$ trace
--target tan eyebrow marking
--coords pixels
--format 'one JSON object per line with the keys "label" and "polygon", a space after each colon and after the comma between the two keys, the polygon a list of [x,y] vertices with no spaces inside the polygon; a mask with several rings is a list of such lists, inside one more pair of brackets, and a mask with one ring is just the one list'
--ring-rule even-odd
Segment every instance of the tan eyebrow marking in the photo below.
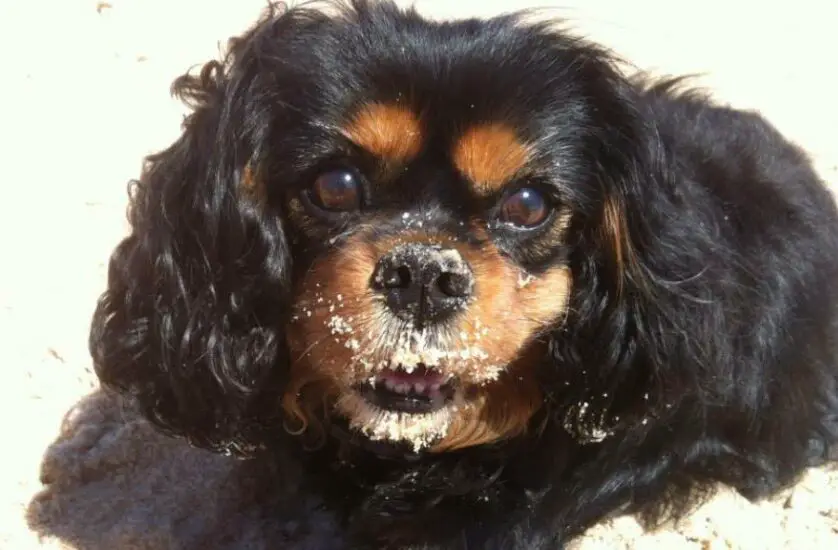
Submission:
{"label": "tan eyebrow marking", "polygon": [[502,123],[488,123],[475,126],[466,131],[455,144],[452,154],[454,164],[459,171],[471,181],[475,192],[481,195],[490,194],[498,190],[526,165],[531,156],[529,146],[521,140],[512,128]]}
{"label": "tan eyebrow marking", "polygon": [[416,114],[408,108],[398,105],[379,103],[369,103],[362,106],[346,126],[342,128],[342,133],[358,146],[387,161],[405,162],[419,154],[423,143],[422,126]]}

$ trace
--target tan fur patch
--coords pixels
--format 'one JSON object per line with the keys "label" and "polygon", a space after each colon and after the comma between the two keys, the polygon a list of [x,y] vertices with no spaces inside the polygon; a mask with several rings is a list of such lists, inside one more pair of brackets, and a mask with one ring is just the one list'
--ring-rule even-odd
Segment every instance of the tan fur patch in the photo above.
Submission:
{"label": "tan fur patch", "polygon": [[630,239],[624,215],[621,208],[614,199],[608,199],[605,204],[603,215],[603,230],[606,239],[611,245],[615,263],[618,273],[618,292],[622,292],[626,275],[633,272],[638,280],[642,281],[635,252]]}
{"label": "tan fur patch", "polygon": [[257,173],[257,169],[253,167],[250,162],[243,168],[239,183],[239,191],[241,195],[255,202],[260,203],[265,200],[265,190],[260,183]]}
{"label": "tan fur patch", "polygon": [[513,129],[501,123],[492,123],[473,127],[463,134],[455,144],[452,155],[455,166],[472,184],[476,193],[480,195],[488,195],[496,192],[512,178],[524,168],[530,157],[529,147],[521,140]]}
{"label": "tan fur patch", "polygon": [[341,133],[360,147],[379,157],[386,162],[405,162],[416,156],[423,146],[422,128],[418,116],[407,107],[380,103],[370,103],[361,107]]}
{"label": "tan fur patch", "polygon": [[[486,443],[521,434],[542,404],[542,395],[531,374],[534,364],[544,351],[539,336],[564,316],[571,283],[568,269],[560,266],[534,277],[523,273],[487,241],[480,250],[446,235],[412,232],[391,240],[368,241],[359,232],[311,267],[295,294],[298,298],[289,332],[289,343],[299,359],[292,365],[293,382],[283,401],[286,410],[303,430],[326,402],[340,401],[342,395],[351,395],[353,386],[369,382],[378,370],[384,368],[404,343],[399,339],[412,331],[388,312],[381,296],[370,289],[370,280],[379,258],[396,246],[408,242],[422,242],[456,248],[470,264],[476,280],[474,299],[455,320],[444,340],[418,349],[423,361],[455,376],[468,401],[454,410],[445,425],[445,435],[430,447],[437,452]],[[352,404],[341,411],[351,417],[355,410],[369,418],[370,413]],[[398,433],[411,433],[411,426],[401,426]],[[375,433],[396,433],[376,426]],[[349,418],[357,424],[363,420]]]}
{"label": "tan fur patch", "polygon": [[251,190],[255,187],[255,180],[251,166],[248,164],[244,169],[242,174],[241,185],[244,189]]}
{"label": "tan fur patch", "polygon": [[526,432],[533,416],[542,406],[543,396],[532,371],[535,363],[544,352],[543,346],[535,345],[530,348],[527,353],[520,357],[501,374],[496,381],[479,388],[468,405],[460,410],[453,418],[444,438],[431,447],[431,452],[443,452],[485,444],[518,436]]}

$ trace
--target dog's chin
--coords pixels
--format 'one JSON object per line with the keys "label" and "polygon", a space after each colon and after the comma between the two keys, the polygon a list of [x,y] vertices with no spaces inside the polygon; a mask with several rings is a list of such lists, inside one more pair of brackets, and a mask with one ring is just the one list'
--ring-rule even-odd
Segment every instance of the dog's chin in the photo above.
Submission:
{"label": "dog's chin", "polygon": [[464,403],[463,393],[455,377],[421,364],[411,368],[398,367],[381,370],[368,380],[353,386],[338,402],[338,410],[348,418],[351,428],[359,431],[372,440],[408,444],[416,452],[427,449],[446,435],[456,412]]}

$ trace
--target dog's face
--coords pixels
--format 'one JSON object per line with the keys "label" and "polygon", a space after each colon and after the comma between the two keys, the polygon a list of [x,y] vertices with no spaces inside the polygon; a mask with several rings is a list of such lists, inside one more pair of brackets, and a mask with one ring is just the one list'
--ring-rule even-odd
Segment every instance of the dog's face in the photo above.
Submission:
{"label": "dog's face", "polygon": [[[557,87],[547,67],[529,66],[532,46],[515,37],[499,56],[486,55],[489,33],[467,41],[460,28],[445,29],[432,49],[422,45],[427,29],[406,30],[399,35],[361,36],[362,27],[335,25],[336,42],[354,54],[328,51],[319,55],[343,62],[330,71],[317,70],[294,76],[293,84],[308,97],[293,123],[282,126],[267,158],[252,166],[244,184],[273,212],[282,212],[294,242],[294,304],[288,332],[294,380],[285,398],[285,407],[303,423],[322,406],[348,418],[352,426],[373,438],[408,442],[416,448],[448,449],[488,442],[522,432],[542,399],[533,371],[546,350],[539,336],[563,320],[572,283],[567,260],[573,188],[591,184],[580,180],[573,169],[584,161],[575,111],[587,108],[573,82]],[[554,50],[555,78],[577,60]],[[394,41],[389,47],[370,46],[386,39]],[[282,99],[296,106],[293,94]],[[278,167],[294,158],[285,171]]]}
{"label": "dog's face", "polygon": [[[208,410],[211,395],[258,394],[264,408],[269,378],[274,402],[281,402],[288,429],[306,431],[335,416],[370,438],[439,452],[487,443],[522,434],[546,399],[541,379],[548,355],[549,336],[564,325],[573,293],[591,292],[590,264],[606,258],[616,287],[622,266],[630,261],[618,187],[606,180],[634,170],[632,112],[604,53],[540,24],[524,24],[519,17],[436,25],[387,5],[360,4],[332,13],[299,9],[271,15],[235,43],[227,66],[210,66],[201,77],[181,82],[183,90],[201,104],[182,139],[152,166],[134,212],[135,236],[124,244],[129,256],[150,246],[141,234],[158,232],[167,249],[145,250],[146,264],[165,271],[167,263],[152,258],[170,253],[180,279],[169,287],[160,273],[146,277],[158,295],[179,295],[168,311],[184,310],[186,327],[163,324],[177,340],[171,360],[188,364],[188,369],[162,368],[172,386],[208,376],[187,392],[166,391],[176,401],[193,391]],[[194,342],[202,299],[212,299],[223,320],[206,313],[206,324],[235,334],[217,356],[189,347],[214,346],[221,334]],[[159,395],[152,416],[169,425],[204,423],[182,403],[162,414]],[[108,371],[110,360],[100,352],[98,363],[102,379],[127,387],[137,386]],[[241,418],[250,413],[244,397],[233,408]],[[152,327],[162,321],[158,312],[145,311]],[[202,270],[212,273],[191,289]]]}
{"label": "dog's face", "polygon": [[[563,318],[571,282],[566,260],[565,236],[571,215],[562,195],[562,177],[548,149],[538,150],[540,136],[528,136],[509,110],[495,106],[475,112],[464,104],[474,93],[468,82],[451,81],[425,97],[409,91],[434,84],[417,79],[399,82],[393,91],[376,89],[382,75],[373,75],[369,89],[353,97],[339,117],[319,123],[332,131],[304,140],[321,154],[308,157],[311,167],[293,177],[294,186],[278,185],[295,240],[294,306],[288,332],[295,380],[286,402],[293,413],[312,391],[370,437],[448,448],[487,442],[522,430],[542,399],[532,372],[538,335]],[[366,72],[379,63],[374,57],[351,69]],[[470,69],[467,59],[450,67],[453,74]],[[270,178],[250,185],[272,185]]]}

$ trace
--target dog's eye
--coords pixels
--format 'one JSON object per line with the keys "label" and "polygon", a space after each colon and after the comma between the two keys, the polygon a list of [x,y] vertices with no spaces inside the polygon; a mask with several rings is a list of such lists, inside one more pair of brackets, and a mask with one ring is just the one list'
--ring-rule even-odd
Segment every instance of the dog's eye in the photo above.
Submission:
{"label": "dog's eye", "polygon": [[317,206],[326,210],[337,211],[347,211],[356,209],[360,206],[361,186],[356,174],[350,170],[344,169],[336,169],[324,173],[317,177],[311,190],[311,197]]}
{"label": "dog's eye", "polygon": [[502,222],[515,226],[525,228],[532,228],[544,222],[550,213],[550,205],[541,192],[532,188],[522,188],[506,198],[501,205],[499,217]]}

